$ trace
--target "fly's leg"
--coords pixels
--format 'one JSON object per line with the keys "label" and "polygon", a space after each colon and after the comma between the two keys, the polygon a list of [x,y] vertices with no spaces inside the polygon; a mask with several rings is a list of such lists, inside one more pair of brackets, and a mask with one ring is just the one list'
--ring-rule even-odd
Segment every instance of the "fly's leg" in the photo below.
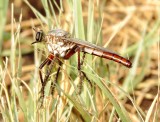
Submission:
{"label": "fly's leg", "polygon": [[89,80],[90,85],[91,83],[89,79],[83,71],[81,71],[81,65],[83,65],[84,60],[85,56],[85,52],[84,51],[82,59],[80,62],[80,55],[81,47],[80,47],[76,45],[65,55],[64,59],[68,59],[74,54],[77,52],[78,52],[78,71],[80,79],[80,84],[78,85],[79,89],[78,87],[79,91],[78,90],[79,94],[80,94],[82,87],[83,75],[85,77],[88,82]]}
{"label": "fly's leg", "polygon": [[55,87],[55,83],[57,83],[58,77],[62,63],[60,60],[58,60],[59,64],[58,65],[58,69],[54,80],[51,84],[51,94],[53,95]]}
{"label": "fly's leg", "polygon": [[92,85],[91,81],[87,76],[85,72],[81,71],[83,75],[89,83],[92,89]]}
{"label": "fly's leg", "polygon": [[[85,71],[84,73],[81,69],[82,64],[83,65],[85,57],[85,53],[83,53],[83,56],[80,63],[80,66],[78,66],[78,68],[80,79],[80,83],[78,87],[79,87],[79,93],[81,93],[82,87],[82,83],[84,78],[88,81],[92,89],[92,84],[90,80],[85,73]],[[77,64],[79,65],[79,63]],[[78,58],[78,60],[79,60],[79,59]]]}
{"label": "fly's leg", "polygon": [[[47,65],[49,66],[50,64],[50,66],[46,73],[44,80],[43,81],[42,74],[40,76],[41,80],[42,78],[41,84],[42,82],[42,87],[40,93],[41,91],[41,95],[39,99],[40,99],[40,107],[44,106],[43,105],[44,97],[44,89],[45,87],[50,74],[51,74],[51,72],[55,59],[52,60],[48,58],[49,59],[45,62],[44,60],[45,64],[48,63]],[[44,67],[43,65],[42,69]],[[43,63],[42,62],[42,64],[43,64]]]}
{"label": "fly's leg", "polygon": [[83,56],[81,62],[80,59],[80,51],[78,49],[78,72],[80,80],[80,83],[78,85],[78,94],[80,94],[82,90],[82,85],[84,76],[83,78],[83,72],[81,70],[81,64],[82,66],[84,61],[85,55],[85,53],[83,53]]}
{"label": "fly's leg", "polygon": [[48,70],[47,71],[46,75],[44,79],[44,82],[42,84],[41,93],[40,100],[41,104],[40,107],[44,106],[43,105],[44,97],[44,89],[45,87],[50,74],[51,74],[51,72],[54,62],[54,61],[53,59]]}
{"label": "fly's leg", "polygon": [[[81,71],[83,75],[90,84],[91,88],[92,86],[92,84],[90,80],[85,73],[86,72]],[[84,62],[85,56],[86,53],[84,51],[83,55],[80,65],[82,66]]]}
{"label": "fly's leg", "polygon": [[80,65],[83,65],[85,57],[85,53],[86,54],[84,51],[83,56],[81,60]]}
{"label": "fly's leg", "polygon": [[48,58],[46,58],[43,63],[39,66],[39,75],[41,83],[42,85],[44,81],[43,80],[41,71],[44,66],[50,61]]}
{"label": "fly's leg", "polygon": [[39,99],[40,99],[40,102],[41,106],[39,107],[42,107],[43,103],[44,93],[44,89],[46,82],[45,84],[45,80],[43,80],[42,76],[42,72],[41,71],[44,66],[48,63],[50,62],[49,58],[46,58],[43,63],[39,66],[39,75],[42,87],[40,93],[41,95]]}

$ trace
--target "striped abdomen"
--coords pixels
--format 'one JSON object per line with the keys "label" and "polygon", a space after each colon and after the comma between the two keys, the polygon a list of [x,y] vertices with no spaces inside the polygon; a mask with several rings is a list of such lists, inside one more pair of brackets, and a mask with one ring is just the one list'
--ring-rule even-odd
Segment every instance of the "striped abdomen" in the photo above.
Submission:
{"label": "striped abdomen", "polygon": [[123,56],[120,56],[117,54],[107,51],[94,49],[92,48],[85,47],[83,48],[83,52],[84,52],[94,55],[107,59],[112,60],[121,64],[129,68],[133,67],[132,66],[132,63],[128,60],[127,59],[122,57]]}

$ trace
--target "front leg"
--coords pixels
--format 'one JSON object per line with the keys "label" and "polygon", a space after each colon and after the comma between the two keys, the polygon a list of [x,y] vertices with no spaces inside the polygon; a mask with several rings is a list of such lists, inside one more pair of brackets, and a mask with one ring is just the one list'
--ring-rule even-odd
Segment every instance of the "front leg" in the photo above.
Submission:
{"label": "front leg", "polygon": [[55,86],[56,82],[57,84],[58,77],[62,63],[58,58],[59,65],[58,63],[58,69],[54,80],[51,84],[51,95],[53,95]]}
{"label": "front leg", "polygon": [[44,81],[43,82],[42,73],[41,71],[44,66],[50,61],[47,57],[39,67],[39,75],[41,83],[42,85]]}
{"label": "front leg", "polygon": [[47,65],[51,65],[50,64],[54,57],[53,54],[50,54],[43,62],[39,67],[39,75],[41,83],[42,85],[44,81],[42,77],[42,72],[41,71],[43,67],[47,64]]}
{"label": "front leg", "polygon": [[43,80],[41,72],[41,70],[39,72],[40,77],[42,86],[40,93],[41,91],[41,95],[39,99],[40,99],[40,103],[41,103],[40,107],[44,106],[43,105],[44,95],[44,90],[48,79],[50,74],[51,74],[52,66],[53,68],[54,61],[56,58],[55,59],[51,53],[46,60],[40,65],[40,69],[41,69],[47,64],[49,67],[50,65],[49,69],[48,69],[46,74],[44,80]]}

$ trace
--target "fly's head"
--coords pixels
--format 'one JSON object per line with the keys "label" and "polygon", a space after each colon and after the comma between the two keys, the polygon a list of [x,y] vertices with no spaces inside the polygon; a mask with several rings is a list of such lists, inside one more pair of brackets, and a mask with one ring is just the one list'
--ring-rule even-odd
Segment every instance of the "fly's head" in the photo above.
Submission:
{"label": "fly's head", "polygon": [[32,44],[42,42],[44,41],[45,35],[43,31],[44,30],[38,30],[40,29],[33,28],[33,29],[36,33],[35,40],[36,41],[32,42]]}

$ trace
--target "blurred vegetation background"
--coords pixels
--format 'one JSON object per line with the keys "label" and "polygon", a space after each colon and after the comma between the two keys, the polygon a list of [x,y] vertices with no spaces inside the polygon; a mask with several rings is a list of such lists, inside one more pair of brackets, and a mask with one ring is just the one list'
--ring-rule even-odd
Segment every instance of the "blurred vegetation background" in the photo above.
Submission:
{"label": "blurred vegetation background", "polygon": [[[1,112],[0,117],[0,121],[11,121],[15,122],[38,121],[42,122],[47,121],[85,121],[102,122],[127,121],[139,122],[143,121],[147,122],[160,121],[159,89],[160,79],[160,62],[159,58],[160,54],[159,45],[160,47],[159,39],[160,33],[159,29],[160,25],[160,1],[156,0],[145,0],[147,1],[132,0],[128,1],[124,0],[64,0],[43,0],[39,1],[29,0],[1,0],[0,3],[0,74],[0,98],[1,102],[0,107]],[[61,74],[56,85],[56,91],[52,97],[49,92],[51,81],[53,81],[56,70],[56,65],[53,69],[53,72],[46,87],[44,108],[38,108],[39,98],[39,93],[41,86],[38,74],[39,66],[48,54],[46,46],[38,44],[34,46],[30,44],[34,41],[35,34],[31,27],[38,27],[46,32],[52,29],[59,28],[63,29],[71,33],[73,37],[79,38],[104,47],[114,51],[130,60],[133,64],[131,70],[125,67],[112,61],[102,59],[98,57],[87,55],[84,62],[83,70],[92,82],[94,87],[91,88],[90,84],[85,79],[81,95],[76,93],[78,81],[77,56],[73,56],[69,61],[63,61],[64,64],[61,68]],[[45,67],[43,73],[45,76]]]}

